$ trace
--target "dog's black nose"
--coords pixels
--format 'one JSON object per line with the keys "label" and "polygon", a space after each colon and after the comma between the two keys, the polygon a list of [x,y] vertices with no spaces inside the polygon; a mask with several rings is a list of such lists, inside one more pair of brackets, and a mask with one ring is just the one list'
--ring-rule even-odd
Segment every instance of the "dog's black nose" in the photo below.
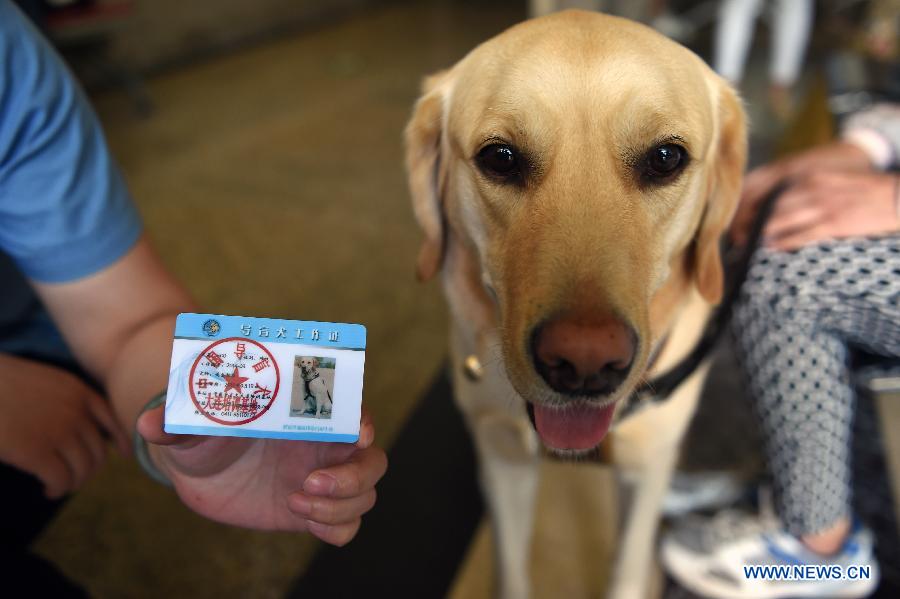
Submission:
{"label": "dog's black nose", "polygon": [[536,370],[549,386],[556,391],[568,395],[591,396],[611,395],[627,378],[635,355],[636,337],[633,329],[616,318],[609,318],[596,322],[587,323],[582,320],[562,317],[553,320],[538,327],[532,336],[532,353]]}

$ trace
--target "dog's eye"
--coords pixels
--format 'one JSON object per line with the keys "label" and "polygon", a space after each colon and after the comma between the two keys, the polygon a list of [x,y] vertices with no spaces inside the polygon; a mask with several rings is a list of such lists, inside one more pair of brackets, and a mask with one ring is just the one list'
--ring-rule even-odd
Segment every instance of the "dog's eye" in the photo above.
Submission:
{"label": "dog's eye", "polygon": [[642,174],[647,180],[662,182],[672,177],[680,171],[685,165],[687,161],[687,154],[684,148],[676,144],[665,144],[656,147],[650,150],[645,157],[643,173]]}
{"label": "dog's eye", "polygon": [[476,160],[480,168],[488,175],[504,179],[511,179],[520,176],[520,168],[519,159],[515,151],[510,146],[498,143],[489,145],[480,150],[477,156]]}

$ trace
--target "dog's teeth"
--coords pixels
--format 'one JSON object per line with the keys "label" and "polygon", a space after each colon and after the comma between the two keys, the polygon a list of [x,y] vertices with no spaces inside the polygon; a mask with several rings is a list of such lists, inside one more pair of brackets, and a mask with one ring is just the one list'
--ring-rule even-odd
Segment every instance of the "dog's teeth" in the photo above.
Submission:
{"label": "dog's teeth", "polygon": [[465,359],[463,366],[463,371],[470,380],[475,381],[481,380],[484,374],[482,365],[479,359],[476,355],[472,354]]}

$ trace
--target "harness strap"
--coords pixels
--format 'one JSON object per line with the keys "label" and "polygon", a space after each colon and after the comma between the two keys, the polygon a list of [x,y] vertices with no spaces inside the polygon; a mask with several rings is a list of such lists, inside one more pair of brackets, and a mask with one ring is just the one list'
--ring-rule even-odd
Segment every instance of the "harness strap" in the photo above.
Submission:
{"label": "harness strap", "polygon": [[[320,374],[317,370],[316,375],[309,379],[304,379],[305,391],[304,400],[308,397],[314,397],[310,389],[310,383],[317,378],[320,378]],[[329,400],[333,401],[331,394],[326,385],[325,387]]]}
{"label": "harness strap", "polygon": [[[691,353],[668,371],[653,379],[640,384],[623,406],[617,419],[621,421],[634,413],[644,405],[663,402],[692,374],[711,352],[726,330],[730,321],[733,307],[739,297],[742,286],[747,276],[753,255],[760,245],[763,230],[774,208],[778,198],[788,186],[783,183],[769,193],[761,203],[753,222],[746,245],[732,262],[731,274],[724,298],[706,328],[700,340]],[[736,250],[732,246],[730,254]]]}
{"label": "harness strap", "polygon": [[317,371],[315,375],[308,379],[304,377],[304,383],[305,391],[304,400],[308,397],[314,397],[310,389],[310,383],[314,380],[319,377],[319,373]]}

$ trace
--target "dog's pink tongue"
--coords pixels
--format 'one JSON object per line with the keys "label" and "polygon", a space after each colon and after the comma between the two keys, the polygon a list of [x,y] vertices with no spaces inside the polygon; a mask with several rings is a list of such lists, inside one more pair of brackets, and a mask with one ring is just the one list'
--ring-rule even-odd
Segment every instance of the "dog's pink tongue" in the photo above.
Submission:
{"label": "dog's pink tongue", "polygon": [[534,405],[534,411],[536,430],[544,443],[556,449],[586,450],[597,446],[608,432],[616,404],[612,404],[601,408],[583,405],[556,409]]}

